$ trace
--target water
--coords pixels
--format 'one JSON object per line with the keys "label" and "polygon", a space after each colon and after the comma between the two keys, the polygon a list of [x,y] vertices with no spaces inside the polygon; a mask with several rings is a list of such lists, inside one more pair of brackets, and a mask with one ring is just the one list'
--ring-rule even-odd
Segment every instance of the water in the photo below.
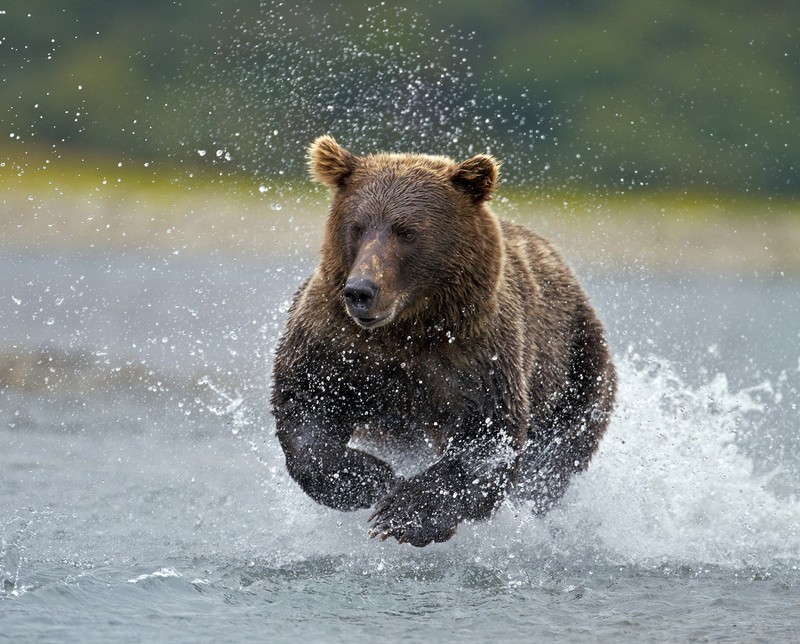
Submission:
{"label": "water", "polygon": [[6,249],[0,255],[0,389],[0,527],[3,585],[0,594],[0,631],[9,640],[292,641],[352,641],[372,636],[391,641],[428,641],[439,636],[471,641],[711,639],[790,642],[800,618],[800,518],[797,402],[800,381],[799,282],[787,277],[718,279],[653,276],[644,271],[597,272],[582,266],[588,288],[608,324],[621,372],[620,402],[612,427],[587,473],[577,479],[558,509],[539,519],[522,506],[505,506],[491,522],[462,525],[453,541],[421,549],[368,539],[367,511],[345,515],[313,504],[287,477],[266,405],[271,355],[291,294],[312,260],[215,254],[195,257],[55,251],[32,254]]}
{"label": "water", "polygon": [[218,12],[219,39],[209,45],[191,41],[185,51],[188,78],[177,78],[176,97],[169,102],[177,127],[194,129],[178,147],[168,150],[182,164],[188,158],[218,175],[251,173],[255,178],[292,176],[304,171],[304,157],[296,153],[322,133],[330,133],[357,155],[382,150],[442,154],[463,159],[479,152],[493,153],[504,160],[504,182],[536,182],[538,186],[564,183],[553,175],[551,166],[565,116],[557,113],[546,90],[532,74],[525,76],[532,85],[498,89],[496,76],[508,70],[479,73],[475,68],[481,46],[474,33],[434,27],[422,12],[385,2],[359,7],[357,16],[335,6],[310,12],[306,4],[291,2],[264,2],[253,19],[242,18],[239,10]]}
{"label": "water", "polygon": [[[258,20],[222,19],[218,49],[176,44],[195,85],[165,102],[176,121],[196,129],[172,155],[175,166],[188,168],[178,182],[185,208],[172,207],[177,226],[159,229],[158,200],[143,205],[129,222],[119,217],[140,195],[119,196],[103,182],[98,197],[69,202],[57,176],[48,191],[6,204],[0,238],[0,634],[11,641],[398,641],[634,641],[695,640],[794,641],[800,614],[800,435],[796,413],[800,386],[800,280],[780,275],[737,277],[655,275],[643,269],[578,267],[608,327],[620,371],[620,401],[612,426],[588,471],[574,482],[559,508],[542,518],[509,503],[489,522],[462,525],[453,540],[421,549],[368,539],[368,511],[344,514],[313,504],[287,476],[266,403],[271,357],[292,293],[314,264],[294,241],[279,258],[236,251],[259,237],[254,223],[222,197],[186,203],[216,175],[250,173],[278,229],[298,215],[281,181],[302,168],[304,145],[327,130],[358,153],[388,148],[465,156],[487,150],[503,158],[505,178],[547,187],[562,120],[541,90],[501,97],[474,69],[474,36],[433,31],[419,15],[383,4],[335,22],[286,3],[266,3]],[[155,109],[140,120],[164,128],[167,116]],[[76,231],[66,225],[71,207],[86,215]],[[187,232],[169,251],[154,247]],[[283,248],[283,230],[270,243]],[[590,172],[576,159],[574,172]],[[51,238],[76,246],[66,251]],[[195,176],[196,163],[210,172]]]}

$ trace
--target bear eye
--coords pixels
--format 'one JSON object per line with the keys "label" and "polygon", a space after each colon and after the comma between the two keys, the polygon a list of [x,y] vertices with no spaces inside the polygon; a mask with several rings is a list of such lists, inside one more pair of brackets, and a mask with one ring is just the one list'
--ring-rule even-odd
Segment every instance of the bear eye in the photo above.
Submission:
{"label": "bear eye", "polygon": [[404,242],[408,243],[413,242],[416,238],[416,231],[409,229],[400,229],[397,234],[400,239]]}
{"label": "bear eye", "polygon": [[363,226],[359,224],[352,224],[349,229],[350,233],[353,238],[360,238],[363,233]]}

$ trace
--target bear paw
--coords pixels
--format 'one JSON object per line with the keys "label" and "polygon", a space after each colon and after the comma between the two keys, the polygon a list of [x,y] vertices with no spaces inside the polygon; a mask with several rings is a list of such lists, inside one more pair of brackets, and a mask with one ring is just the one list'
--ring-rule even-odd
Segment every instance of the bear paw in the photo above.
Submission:
{"label": "bear paw", "polygon": [[399,543],[408,543],[417,547],[422,547],[434,542],[442,542],[451,538],[456,531],[459,519],[447,502],[452,502],[452,497],[443,490],[432,489],[413,481],[405,481],[397,485],[378,502],[368,521],[372,522],[370,537],[380,536],[381,541],[393,536]]}

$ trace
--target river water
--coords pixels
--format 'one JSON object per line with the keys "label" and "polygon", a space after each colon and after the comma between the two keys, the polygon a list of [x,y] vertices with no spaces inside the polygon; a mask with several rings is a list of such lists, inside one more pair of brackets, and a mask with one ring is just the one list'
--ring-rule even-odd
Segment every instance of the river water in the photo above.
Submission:
{"label": "river water", "polygon": [[559,508],[542,518],[509,503],[491,522],[462,525],[452,541],[422,549],[368,539],[367,511],[345,515],[314,504],[287,477],[266,404],[271,356],[292,292],[314,261],[289,256],[266,259],[212,252],[202,256],[64,251],[28,252],[0,249],[0,633],[11,641],[384,641],[674,640],[795,641],[800,623],[800,426],[797,409],[800,386],[800,281],[784,276],[694,277],[578,267],[612,338],[621,378],[619,406],[609,432],[589,470],[576,480]]}

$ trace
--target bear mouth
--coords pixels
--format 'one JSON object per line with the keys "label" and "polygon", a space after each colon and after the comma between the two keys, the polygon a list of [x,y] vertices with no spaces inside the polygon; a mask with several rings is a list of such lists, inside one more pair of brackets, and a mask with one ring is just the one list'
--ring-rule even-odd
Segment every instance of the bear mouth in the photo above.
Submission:
{"label": "bear mouth", "polygon": [[374,317],[366,317],[351,315],[351,316],[357,324],[363,328],[368,329],[375,328],[390,321],[391,316],[387,313],[386,315]]}

